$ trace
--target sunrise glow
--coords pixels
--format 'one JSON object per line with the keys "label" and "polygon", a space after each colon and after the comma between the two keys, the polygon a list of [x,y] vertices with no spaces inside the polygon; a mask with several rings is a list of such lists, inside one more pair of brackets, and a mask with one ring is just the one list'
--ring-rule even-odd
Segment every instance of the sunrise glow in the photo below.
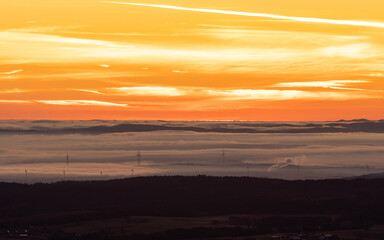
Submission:
{"label": "sunrise glow", "polygon": [[357,0],[352,5],[347,1],[292,1],[288,4],[286,0],[258,1],[245,0],[235,1],[177,1],[171,0],[131,2],[126,1],[72,0],[6,0],[0,2],[0,61],[0,119],[115,119],[214,120],[271,120],[278,121],[331,120],[359,118],[381,119],[384,100],[384,2],[380,0],[367,1]]}

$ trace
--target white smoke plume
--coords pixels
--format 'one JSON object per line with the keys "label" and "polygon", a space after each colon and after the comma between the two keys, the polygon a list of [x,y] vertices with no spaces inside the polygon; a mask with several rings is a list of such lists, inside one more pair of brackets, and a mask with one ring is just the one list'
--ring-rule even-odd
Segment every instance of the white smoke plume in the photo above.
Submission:
{"label": "white smoke plume", "polygon": [[297,166],[300,166],[305,159],[306,161],[307,157],[304,155],[299,155],[301,156],[296,156],[292,158],[286,158],[271,166],[268,170],[268,172],[274,171],[279,169],[287,167],[291,165],[297,164]]}
{"label": "white smoke plume", "polygon": [[282,160],[275,164],[271,166],[268,170],[268,172],[269,172],[279,169],[286,167],[293,164],[293,160],[290,158],[284,158],[286,159]]}

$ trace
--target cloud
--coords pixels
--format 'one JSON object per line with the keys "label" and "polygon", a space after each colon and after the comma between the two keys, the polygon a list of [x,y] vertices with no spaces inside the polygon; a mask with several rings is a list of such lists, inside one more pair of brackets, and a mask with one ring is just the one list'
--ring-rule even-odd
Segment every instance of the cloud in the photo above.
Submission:
{"label": "cloud", "polygon": [[236,89],[232,90],[205,90],[203,91],[209,95],[227,97],[231,98],[244,99],[257,99],[272,100],[270,99],[279,100],[284,100],[296,98],[304,93],[303,91],[293,90],[275,90],[255,89],[257,90],[251,89]]}
{"label": "cloud", "polygon": [[234,90],[203,90],[206,94],[214,96],[220,96],[229,99],[249,99],[270,100],[274,100],[278,101],[280,100],[303,99],[329,99],[338,100],[350,99],[373,98],[377,97],[372,95],[356,94],[343,93],[333,92],[313,92],[297,90],[285,90],[263,89],[236,89]]}
{"label": "cloud", "polygon": [[8,94],[6,93],[19,93],[28,92],[31,90],[23,90],[15,88],[16,89],[12,89],[0,90],[0,94],[4,93]]}
{"label": "cloud", "polygon": [[70,105],[89,106],[108,106],[115,107],[113,106],[120,107],[128,107],[128,105],[127,104],[117,103],[108,102],[92,100],[36,100],[36,102],[53,105]]}
{"label": "cloud", "polygon": [[[218,127],[233,128],[242,128],[264,127],[272,129],[279,127],[289,128],[294,126],[298,127],[315,124],[310,122],[273,122],[231,121],[214,122],[198,121],[175,122],[153,121],[113,121],[103,120],[81,121],[27,121],[8,120],[0,122],[2,129],[16,129],[34,130],[29,132],[18,131],[18,135],[0,134],[1,149],[8,149],[0,157],[0,178],[14,169],[14,172],[25,169],[37,175],[45,175],[50,168],[54,174],[61,174],[63,169],[67,170],[68,176],[84,169],[83,175],[102,170],[108,175],[113,171],[123,172],[135,167],[135,173],[144,175],[144,170],[152,169],[151,174],[162,174],[163,169],[169,174],[192,174],[205,173],[211,168],[211,175],[221,175],[242,176],[246,175],[244,164],[251,164],[254,176],[265,177],[267,169],[275,165],[274,171],[270,172],[267,176],[292,179],[297,179],[297,159],[306,164],[301,171],[301,178],[325,178],[351,176],[365,173],[365,164],[369,164],[372,169],[384,167],[382,159],[383,155],[384,134],[358,132],[345,134],[339,133],[326,133],[322,132],[302,134],[282,133],[231,133],[178,131],[161,131],[118,133],[110,133],[106,132],[102,135],[77,134],[49,134],[39,135],[39,141],[35,141],[37,135],[30,135],[38,130],[43,131],[53,128],[58,129],[69,128],[111,126],[123,123],[150,124],[154,125],[203,127],[214,129]],[[137,149],[142,149],[143,164],[140,168],[136,166],[136,159]],[[318,122],[317,124],[327,129],[327,125],[340,124],[336,122]],[[71,162],[67,169],[66,162],[66,152],[69,152]],[[222,165],[222,152],[224,148],[226,155],[226,163]],[[348,127],[353,121],[339,123]],[[284,165],[288,165],[286,169],[277,170]],[[115,164],[108,169],[106,163]],[[96,167],[91,167],[95,164],[100,164]],[[297,153],[304,153],[306,157]]]}
{"label": "cloud", "polygon": [[[226,40],[237,41],[245,43],[254,43],[258,46],[277,46],[282,47],[286,46],[296,48],[299,46],[300,48],[315,47],[329,47],[330,44],[338,44],[346,46],[349,46],[351,51],[358,49],[365,50],[369,47],[361,44],[371,38],[367,36],[357,36],[340,34],[331,34],[311,32],[304,32],[288,30],[264,30],[238,26],[230,26],[208,25],[213,27],[209,28],[206,27],[198,30],[200,34],[203,34]],[[344,50],[348,50],[345,46]],[[325,50],[323,48],[323,52],[327,52]]]}
{"label": "cloud", "polygon": [[177,88],[171,87],[164,87],[149,86],[145,86],[141,87],[130,87],[110,88],[106,89],[112,91],[112,93],[119,95],[130,95],[157,96],[181,96],[187,94],[182,90]]}
{"label": "cloud", "polygon": [[130,72],[99,71],[87,72],[83,71],[85,72],[76,72],[49,74],[50,73],[33,74],[25,76],[26,75],[13,76],[12,79],[26,79],[24,78],[33,79],[50,79],[54,78],[57,79],[61,78],[68,79],[95,79],[112,78],[127,77],[138,76],[142,76],[143,74],[142,73]]}
{"label": "cloud", "polygon": [[0,100],[0,103],[31,103],[31,101],[23,100]]}
{"label": "cloud", "polygon": [[[102,90],[82,89],[71,89],[69,90],[100,95],[113,96],[146,96],[169,97],[183,97],[187,96],[192,98],[188,105],[183,101],[170,103],[163,102],[153,103],[146,100],[136,102],[131,99],[130,106],[136,105],[141,107],[150,105],[155,106],[166,105],[181,110],[206,108],[217,109],[217,102],[220,100],[221,104],[228,103],[232,101],[251,100],[276,101],[285,101],[302,99],[307,100],[338,100],[361,99],[369,99],[380,98],[381,90],[365,90],[361,89],[361,93],[321,91],[288,90],[272,89],[221,89],[198,87],[190,87],[184,86],[176,87],[146,86],[136,86],[132,87],[126,87],[104,88]],[[126,103],[103,101],[99,101],[91,99],[81,100],[41,100],[37,99],[28,101],[10,100],[13,102],[41,103],[55,105],[77,105],[100,106],[106,106],[129,107]],[[335,89],[360,90],[340,87],[344,84],[351,83],[366,82],[364,81],[352,80],[348,81],[340,80],[338,81],[310,82],[297,82],[277,84],[275,87],[327,87]],[[0,91],[0,93],[18,93],[27,92],[26,90],[12,89],[10,90]],[[5,102],[11,103],[8,99]]]}
{"label": "cloud", "polygon": [[160,8],[177,10],[198,12],[213,13],[231,15],[245,16],[256,17],[268,18],[284,20],[290,20],[294,21],[314,23],[333,24],[339,25],[358,26],[371,27],[380,28],[384,28],[384,23],[376,22],[357,21],[347,20],[339,20],[319,18],[302,17],[288,16],[271,14],[261,13],[257,13],[234,11],[222,10],[212,9],[190,8],[177,6],[167,5],[144,4],[140,3],[133,3],[110,1],[102,1],[100,2],[115,4],[121,4],[137,6],[153,7]]}
{"label": "cloud", "polygon": [[174,73],[189,73],[187,71],[173,70],[171,71]]}
{"label": "cloud", "polygon": [[314,87],[331,88],[336,89],[355,90],[362,90],[364,89],[350,88],[345,88],[343,87],[350,84],[361,83],[368,83],[371,81],[363,80],[331,80],[329,81],[319,81],[299,82],[291,82],[279,83],[272,86],[277,87]]}
{"label": "cloud", "polygon": [[35,27],[21,28],[9,29],[8,31],[12,32],[16,32],[33,33],[40,33],[55,32],[59,31],[61,32],[65,32],[61,30],[72,29],[74,29],[86,27],[85,25],[81,25],[77,26],[53,26],[39,27]]}
{"label": "cloud", "polygon": [[10,75],[18,73],[24,71],[21,69],[17,69],[19,70],[15,70],[7,72],[0,73],[0,74],[5,75]]}
{"label": "cloud", "polygon": [[40,30],[36,30],[37,33],[23,29],[13,29],[15,30],[4,31],[0,32],[0,36],[5,39],[15,41],[15,43],[21,43],[26,41],[33,42],[40,42],[48,44],[53,43],[69,44],[78,45],[103,46],[107,47],[113,45],[113,43],[107,41],[88,39],[76,38],[64,37],[46,34],[40,34]]}
{"label": "cloud", "polygon": [[383,77],[384,75],[383,73],[371,73],[367,74],[360,74],[364,76],[377,77]]}
{"label": "cloud", "polygon": [[[177,48],[173,45],[149,44],[143,42],[137,43],[106,41],[58,36],[46,34],[10,31],[0,31],[0,37],[5,44],[0,46],[0,62],[9,64],[20,63],[79,63],[84,62],[97,65],[121,64],[127,66],[144,65],[159,65],[169,71],[197,72],[220,73],[227,72],[261,74],[275,73],[279,74],[288,73],[312,73],[316,71],[319,74],[327,71],[333,73],[341,70],[345,71],[345,64],[349,64],[348,73],[357,70],[367,72],[379,71],[383,67],[379,64],[382,50],[378,45],[363,43],[359,39],[315,34],[280,33],[275,31],[264,31],[248,32],[231,30],[230,32],[208,33],[209,35],[231,37],[231,41],[222,40],[229,44],[223,49],[219,43],[208,47],[203,45],[199,48],[193,47]],[[151,73],[137,72],[112,72],[99,69],[91,73],[84,72],[63,74],[15,75],[9,76],[1,75],[1,78],[19,78],[23,77],[34,78],[45,78],[66,77],[83,79],[131,76],[153,74],[160,69],[151,67]],[[239,41],[250,41],[245,45],[236,43],[233,38]],[[193,32],[193,36],[201,36],[200,32]],[[360,62],[354,61],[354,57],[361,60]]]}
{"label": "cloud", "polygon": [[81,89],[71,89],[74,91],[78,91],[90,93],[102,95],[104,95],[106,94],[95,90]]}
{"label": "cloud", "polygon": [[345,57],[348,58],[369,58],[377,56],[377,52],[374,51],[371,44],[363,43],[359,43],[355,44],[347,44],[339,46],[329,46],[317,49],[317,52],[322,55],[327,56]]}
{"label": "cloud", "polygon": [[[107,95],[110,94],[116,95],[151,96],[180,96],[207,97],[218,98],[222,100],[243,100],[247,99],[279,101],[283,100],[302,99],[330,99],[334,100],[357,99],[375,98],[377,96],[370,94],[371,95],[359,94],[352,94],[345,92],[321,92],[297,90],[260,89],[227,89],[223,90],[219,89],[188,87],[168,87],[146,86],[139,87],[130,87],[108,88],[105,90]],[[335,84],[333,88],[341,89],[336,86],[343,83],[333,83],[323,82],[326,84]],[[299,83],[291,83],[295,86],[304,86]],[[279,85],[275,85],[278,87],[283,87]],[[306,85],[311,85],[311,82]]]}
{"label": "cloud", "polygon": [[142,33],[132,32],[126,33],[108,32],[96,32],[72,31],[60,31],[60,33],[76,34],[85,35],[96,35],[101,36],[99,35],[114,36],[166,36],[170,34],[154,34]]}
{"label": "cloud", "polygon": [[107,64],[102,64],[98,66],[105,68],[110,68],[111,66]]}
{"label": "cloud", "polygon": [[46,34],[34,33],[18,31],[12,30],[14,31],[0,31],[0,38],[5,44],[0,49],[0,54],[1,62],[14,63],[37,62],[80,62],[99,61],[102,59],[113,57],[117,55],[121,56],[122,55],[127,56],[133,47],[132,45],[115,43],[110,41],[64,37]]}

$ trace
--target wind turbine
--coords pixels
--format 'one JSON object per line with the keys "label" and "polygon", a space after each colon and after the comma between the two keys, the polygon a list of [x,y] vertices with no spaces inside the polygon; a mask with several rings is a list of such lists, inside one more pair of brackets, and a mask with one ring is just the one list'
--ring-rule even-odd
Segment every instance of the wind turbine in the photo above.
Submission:
{"label": "wind turbine", "polygon": [[297,171],[298,176],[298,180],[302,179],[301,178],[301,173],[300,172],[301,162],[300,157],[296,160],[298,161],[297,165],[297,169],[298,173]]}
{"label": "wind turbine", "polygon": [[222,154],[222,162],[224,165],[225,161],[225,152],[223,149]]}
{"label": "wind turbine", "polygon": [[132,178],[134,175],[134,169],[131,169],[132,174]]}
{"label": "wind turbine", "polygon": [[28,172],[29,171],[25,170],[25,184],[28,184]]}
{"label": "wind turbine", "polygon": [[137,165],[139,165],[140,167],[142,160],[142,156],[140,150],[138,150],[137,153]]}
{"label": "wind turbine", "polygon": [[69,164],[69,156],[67,151],[66,159],[67,167]]}

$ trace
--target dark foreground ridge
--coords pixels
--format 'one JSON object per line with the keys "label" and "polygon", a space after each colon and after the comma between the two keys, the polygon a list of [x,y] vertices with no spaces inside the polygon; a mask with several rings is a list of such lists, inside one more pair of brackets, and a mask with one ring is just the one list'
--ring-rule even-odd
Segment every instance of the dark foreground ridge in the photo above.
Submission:
{"label": "dark foreground ridge", "polygon": [[[360,228],[384,223],[384,179],[325,180],[289,181],[270,179],[262,179],[243,177],[214,177],[200,176],[190,177],[175,176],[171,177],[140,177],[117,180],[103,181],[65,182],[28,185],[12,183],[0,183],[0,228],[9,228],[37,226],[47,226],[96,219],[129,218],[133,216],[182,217],[194,218],[208,216],[238,215],[247,216],[274,216],[269,218],[263,218],[264,230],[256,233],[268,233],[268,231],[281,231],[267,228],[276,224],[282,228],[291,226],[300,227],[331,229]],[[233,216],[231,221],[238,222],[240,226],[257,231],[250,226],[262,226],[256,218],[250,217],[237,218]],[[161,239],[148,237],[142,239]]]}

